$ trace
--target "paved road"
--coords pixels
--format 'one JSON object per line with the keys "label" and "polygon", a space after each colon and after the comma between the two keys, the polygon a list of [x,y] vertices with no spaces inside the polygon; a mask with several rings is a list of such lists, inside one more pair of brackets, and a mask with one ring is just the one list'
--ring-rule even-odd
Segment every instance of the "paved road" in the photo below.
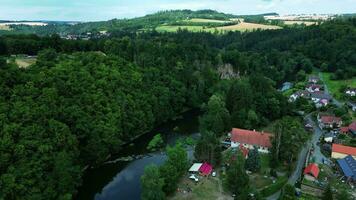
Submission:
{"label": "paved road", "polygon": [[[307,141],[303,147],[302,148],[298,156],[297,164],[294,171],[288,180],[288,184],[294,185],[299,179],[300,178],[302,174],[302,170],[304,166],[308,151],[312,145],[313,143],[314,147],[314,152],[311,156],[315,157],[315,162],[319,163],[323,163],[323,159],[328,159],[321,153],[320,148],[317,144],[317,143],[322,135],[322,132],[315,122],[312,119],[312,118],[311,114],[309,114],[305,116],[305,118],[313,127],[313,136],[311,140]],[[280,197],[281,191],[279,191],[274,194],[266,198],[268,200],[276,200]]]}
{"label": "paved road", "polygon": [[326,84],[325,85],[325,80],[324,82],[323,77],[321,73],[319,71],[319,76],[320,80],[322,80],[324,84],[324,93],[329,95],[329,97],[330,95],[332,99],[332,103],[338,107],[342,107],[343,105],[344,104],[340,102],[333,97],[330,93]]}

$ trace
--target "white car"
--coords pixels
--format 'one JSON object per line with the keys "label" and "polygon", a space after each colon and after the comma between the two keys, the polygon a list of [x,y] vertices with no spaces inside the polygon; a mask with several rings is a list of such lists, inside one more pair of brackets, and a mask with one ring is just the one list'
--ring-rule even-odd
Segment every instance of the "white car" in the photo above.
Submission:
{"label": "white car", "polygon": [[188,178],[194,180],[196,182],[198,182],[200,180],[193,174]]}
{"label": "white car", "polygon": [[214,172],[216,171],[212,172],[212,176],[215,177],[216,176],[216,172]]}

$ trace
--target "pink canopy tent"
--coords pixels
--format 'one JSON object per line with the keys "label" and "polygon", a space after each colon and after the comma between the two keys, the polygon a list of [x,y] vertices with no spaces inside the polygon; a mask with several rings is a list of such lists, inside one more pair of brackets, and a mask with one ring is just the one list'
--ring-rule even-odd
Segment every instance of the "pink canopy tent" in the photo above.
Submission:
{"label": "pink canopy tent", "polygon": [[202,175],[206,176],[210,174],[212,172],[212,168],[213,169],[211,165],[206,162],[204,163],[203,163],[199,169],[199,171]]}

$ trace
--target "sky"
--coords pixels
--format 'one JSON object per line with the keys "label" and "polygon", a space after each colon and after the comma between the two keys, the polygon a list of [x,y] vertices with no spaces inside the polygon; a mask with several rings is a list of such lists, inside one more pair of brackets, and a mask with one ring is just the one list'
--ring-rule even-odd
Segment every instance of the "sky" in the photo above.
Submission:
{"label": "sky", "polygon": [[115,18],[131,18],[141,16],[163,10],[184,9],[198,10],[203,9],[211,9],[226,13],[237,14],[258,14],[270,12],[276,12],[280,14],[320,13],[325,14],[356,13],[356,0],[0,0],[0,19],[5,20],[52,20],[75,21],[98,21],[107,20]]}

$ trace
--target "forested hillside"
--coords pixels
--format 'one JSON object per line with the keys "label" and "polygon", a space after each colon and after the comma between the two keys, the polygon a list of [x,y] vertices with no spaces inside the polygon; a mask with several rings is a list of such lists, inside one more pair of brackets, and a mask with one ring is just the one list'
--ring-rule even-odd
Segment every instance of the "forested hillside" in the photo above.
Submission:
{"label": "forested hillside", "polygon": [[[140,34],[124,31],[116,31],[108,38],[79,41],[62,40],[57,36],[42,37],[31,35],[0,36],[0,43],[0,91],[0,199],[71,199],[81,181],[82,169],[87,165],[94,165],[103,162],[109,154],[120,151],[120,145],[150,130],[155,126],[177,115],[184,110],[201,106],[214,93],[223,93],[230,97],[225,101],[231,116],[233,125],[247,128],[265,126],[272,120],[278,119],[289,113],[290,107],[286,99],[274,89],[281,83],[288,80],[296,80],[299,76],[312,71],[314,66],[324,71],[335,72],[335,78],[347,78],[355,76],[356,54],[356,18],[335,20],[321,25],[301,28],[288,28],[281,30],[258,31],[250,33],[231,32],[219,35],[208,33],[193,33],[185,31],[174,33],[161,33],[150,31]],[[12,62],[6,63],[7,57],[13,54],[23,54],[38,55],[37,63],[25,69],[19,68]],[[231,64],[240,81],[220,80],[217,69]],[[243,123],[250,116],[249,123]]]}

